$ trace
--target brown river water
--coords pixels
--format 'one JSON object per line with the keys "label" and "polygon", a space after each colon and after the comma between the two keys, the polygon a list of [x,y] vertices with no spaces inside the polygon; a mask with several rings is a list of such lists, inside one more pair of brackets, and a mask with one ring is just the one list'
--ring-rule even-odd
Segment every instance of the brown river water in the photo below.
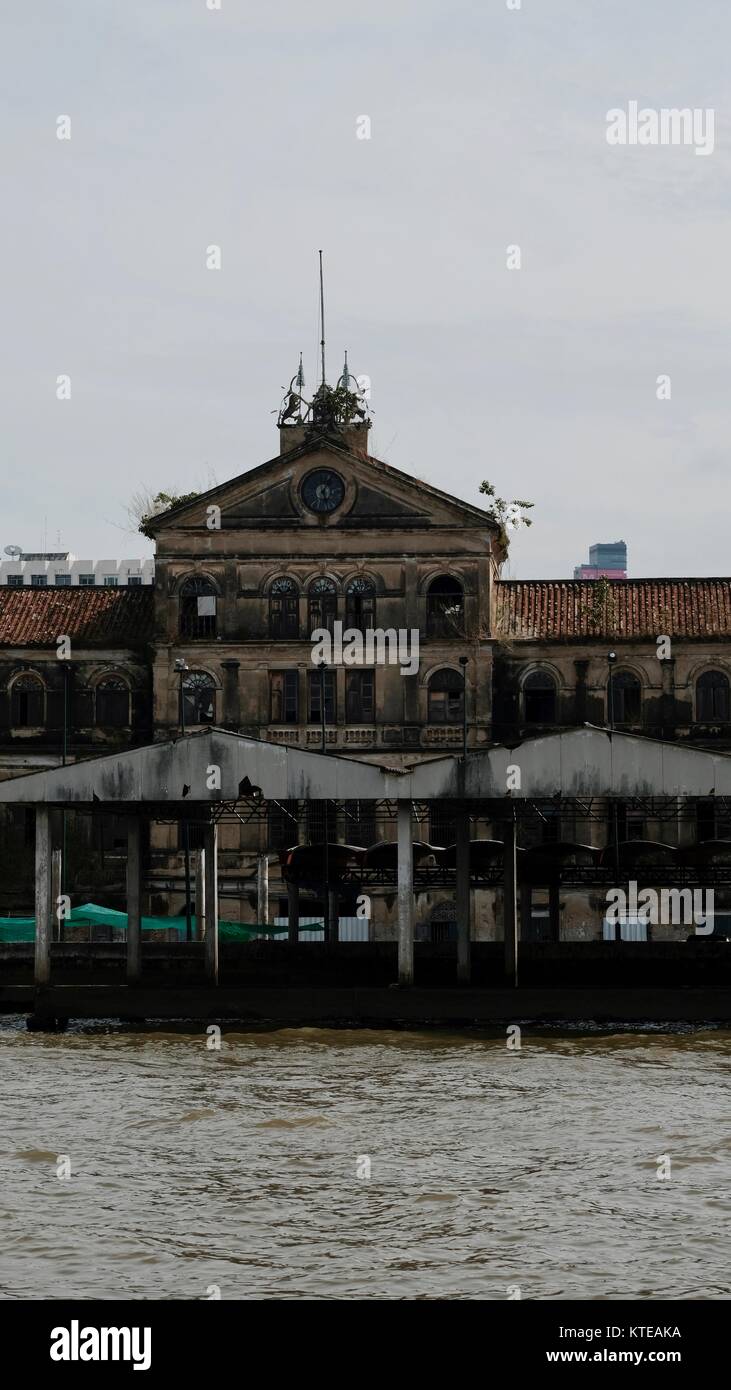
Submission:
{"label": "brown river water", "polygon": [[[97,1027],[52,1036],[26,1032],[23,1019],[0,1018],[0,1297],[7,1299],[443,1299],[728,1299],[731,1293],[728,1247],[731,1134],[729,1091],[731,1033],[718,1030],[552,1036],[523,1033],[521,1051],[509,1050],[502,1036],[299,1030],[262,1033],[224,1032],[220,1051],[209,1049],[205,1031],[132,1033]],[[670,1178],[657,1177],[664,1154],[670,1161]],[[61,1156],[67,1156],[71,1176],[57,1176]]]}

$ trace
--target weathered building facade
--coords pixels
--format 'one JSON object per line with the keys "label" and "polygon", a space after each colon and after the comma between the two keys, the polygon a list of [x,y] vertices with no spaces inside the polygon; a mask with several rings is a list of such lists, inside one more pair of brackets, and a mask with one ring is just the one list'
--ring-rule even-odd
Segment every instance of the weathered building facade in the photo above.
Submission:
{"label": "weathered building facade", "polygon": [[[159,519],[156,525],[155,731],[164,736],[179,722],[178,678],[174,662],[182,657],[193,671],[209,680],[210,697],[188,699],[190,722],[212,708],[215,722],[280,742],[319,746],[321,741],[320,679],[313,665],[312,632],[341,622],[344,630],[393,629],[419,633],[419,662],[415,674],[403,674],[399,664],[372,666],[368,679],[342,665],[326,675],[326,746],[396,760],[463,742],[461,657],[466,658],[467,717],[470,745],[485,744],[490,737],[492,689],[490,626],[491,597],[504,553],[497,525],[481,510],[459,502],[367,455],[365,430],[354,427],[334,437],[283,428],[283,451],[278,457]],[[337,503],[317,511],[308,500],[308,488],[319,488]],[[207,613],[197,615],[200,597],[211,600]],[[194,681],[186,674],[184,689],[193,691]],[[324,499],[312,492],[317,507]]]}
{"label": "weathered building facade", "polygon": [[[0,780],[113,750],[122,750],[151,741],[151,690],[153,599],[151,587],[111,588],[21,588],[12,586],[0,588]],[[93,838],[90,823],[70,816],[56,836],[65,848],[69,882],[85,893],[121,882],[125,841],[124,831],[111,816],[98,820]],[[5,813],[0,831],[0,912],[24,911],[34,848],[34,828],[27,813]]]}
{"label": "weathered building facade", "polygon": [[[463,503],[369,455],[365,413],[323,387],[318,409],[295,408],[280,417],[280,452],[267,462],[155,519],[156,571],[154,591],[0,590],[0,764],[2,776],[169,736],[211,724],[278,744],[338,752],[398,769],[466,747],[468,752],[586,723],[722,750],[731,743],[731,580],[503,581],[506,536],[491,512]],[[273,809],[268,822],[223,826],[219,850],[223,916],[256,921],[256,863],[269,854],[269,918],[286,915],[286,886],[279,875],[277,851],[293,844],[329,840],[368,845],[395,832],[372,805],[351,803],[332,816],[327,806],[292,802]],[[148,884],[151,910],[177,913],[182,903],[184,843],[178,823],[152,827]],[[644,837],[678,845],[725,838],[716,810],[699,805],[696,817],[660,827],[620,806],[612,833],[618,845]],[[406,633],[409,660],[315,663],[313,632],[337,635]],[[558,905],[563,933],[587,938],[601,933],[601,906],[584,893],[566,893]],[[453,891],[446,887],[423,893],[417,906],[417,934],[448,936],[454,916]],[[548,818],[537,838],[553,843],[607,840],[607,827]],[[538,882],[523,917],[526,932],[556,931],[556,903]],[[444,848],[454,841],[454,806],[435,804],[421,827],[421,841]],[[394,893],[375,892],[368,931],[390,936],[396,927]],[[476,893],[473,929],[477,937],[499,933],[495,894]],[[473,838],[489,838],[496,828],[476,823]],[[70,637],[70,657],[59,657],[58,641]],[[196,852],[195,826],[190,826],[189,847]],[[323,907],[312,893],[313,915]]]}

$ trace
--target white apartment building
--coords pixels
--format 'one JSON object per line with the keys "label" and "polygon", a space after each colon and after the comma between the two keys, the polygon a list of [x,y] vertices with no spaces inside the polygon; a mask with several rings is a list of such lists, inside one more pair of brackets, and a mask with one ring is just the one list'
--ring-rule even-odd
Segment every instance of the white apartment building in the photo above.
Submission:
{"label": "white apartment building", "polygon": [[69,552],[24,552],[20,547],[8,546],[0,564],[0,587],[106,587],[152,585],[154,581],[154,559],[111,559],[91,560],[79,559]]}

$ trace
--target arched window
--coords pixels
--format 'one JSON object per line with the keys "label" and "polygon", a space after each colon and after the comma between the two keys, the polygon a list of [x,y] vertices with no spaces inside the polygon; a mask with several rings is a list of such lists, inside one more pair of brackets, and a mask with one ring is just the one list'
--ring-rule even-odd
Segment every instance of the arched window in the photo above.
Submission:
{"label": "arched window", "polygon": [[716,670],[710,670],[701,674],[696,683],[696,717],[699,722],[729,722],[729,680],[723,672]]}
{"label": "arched window", "polygon": [[215,703],[216,689],[214,680],[208,673],[197,671],[190,671],[183,677],[183,708],[186,727],[204,724],[211,724],[215,722]]}
{"label": "arched window", "polygon": [[461,674],[449,669],[443,669],[434,673],[428,681],[428,723],[443,724],[458,722],[463,720],[464,682]]}
{"label": "arched window", "polygon": [[464,596],[462,586],[455,578],[446,575],[435,578],[430,584],[427,595],[427,635],[434,637],[460,637],[464,635]]}
{"label": "arched window", "polygon": [[299,636],[299,596],[297,586],[291,578],[281,577],[274,580],[270,589],[269,612],[269,633],[271,638],[280,640],[289,639],[297,640]]}
{"label": "arched window", "polygon": [[106,676],[98,682],[95,692],[95,721],[98,726],[118,728],[128,726],[130,722],[130,692],[128,684],[119,676]]}
{"label": "arched window", "polygon": [[196,576],[184,580],[180,588],[180,635],[190,639],[201,639],[216,637],[216,589],[212,582],[204,577]]}
{"label": "arched window", "polygon": [[348,584],[346,591],[346,618],[345,627],[364,633],[375,628],[375,613],[376,595],[375,586],[372,580],[362,577],[357,577]]}
{"label": "arched window", "polygon": [[39,677],[30,674],[21,676],[13,682],[11,693],[11,725],[16,728],[44,727],[46,722],[45,697],[45,688]]}
{"label": "arched window", "polygon": [[530,724],[554,724],[556,720],[556,687],[554,679],[548,671],[539,670],[531,672],[526,678],[523,685],[524,721]]}
{"label": "arched window", "polygon": [[639,679],[632,672],[618,671],[611,674],[608,689],[608,710],[611,722],[619,724],[638,724],[641,720],[641,687]]}
{"label": "arched window", "polygon": [[318,629],[324,629],[331,633],[337,616],[337,593],[334,581],[326,577],[321,577],[313,580],[309,587],[309,634]]}

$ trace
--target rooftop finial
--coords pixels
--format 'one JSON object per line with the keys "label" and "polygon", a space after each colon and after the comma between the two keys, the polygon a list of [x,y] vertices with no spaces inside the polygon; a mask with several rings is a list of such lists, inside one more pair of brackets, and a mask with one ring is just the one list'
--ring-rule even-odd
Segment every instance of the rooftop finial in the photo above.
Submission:
{"label": "rooftop finial", "polygon": [[300,353],[298,369],[285,392],[284,398],[278,414],[278,422],[280,426],[288,423],[299,424],[303,423],[304,413],[309,409],[309,405],[304,399],[305,380],[304,375],[302,353]]}

